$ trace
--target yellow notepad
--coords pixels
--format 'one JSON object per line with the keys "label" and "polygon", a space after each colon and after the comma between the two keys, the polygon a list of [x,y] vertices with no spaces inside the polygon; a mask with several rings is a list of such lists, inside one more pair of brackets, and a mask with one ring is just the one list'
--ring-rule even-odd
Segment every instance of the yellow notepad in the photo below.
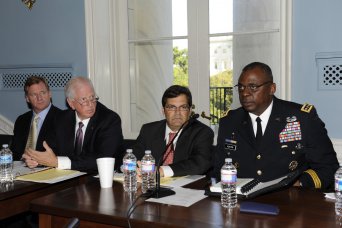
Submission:
{"label": "yellow notepad", "polygon": [[64,180],[72,178],[78,176],[86,174],[84,173],[79,171],[71,170],[62,170],[53,168],[35,173],[25,175],[17,177],[15,180],[30,181],[42,183],[55,183]]}

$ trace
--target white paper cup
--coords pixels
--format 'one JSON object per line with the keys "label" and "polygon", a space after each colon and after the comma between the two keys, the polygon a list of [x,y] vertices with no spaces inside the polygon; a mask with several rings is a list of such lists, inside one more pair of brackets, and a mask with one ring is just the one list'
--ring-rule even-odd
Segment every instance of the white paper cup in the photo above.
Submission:
{"label": "white paper cup", "polygon": [[104,158],[99,158],[96,160],[97,164],[100,181],[101,188],[111,188],[113,184],[113,178],[114,170],[115,158],[106,157]]}

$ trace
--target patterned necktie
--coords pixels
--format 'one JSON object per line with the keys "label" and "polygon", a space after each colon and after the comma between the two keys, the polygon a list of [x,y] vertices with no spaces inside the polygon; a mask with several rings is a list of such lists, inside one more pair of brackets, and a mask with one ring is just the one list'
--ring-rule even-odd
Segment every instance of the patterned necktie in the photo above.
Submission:
{"label": "patterned necktie", "polygon": [[261,121],[260,117],[258,117],[256,118],[257,126],[257,130],[256,137],[257,147],[259,147],[262,139],[262,130]]}
{"label": "patterned necktie", "polygon": [[[168,165],[173,163],[174,155],[174,149],[173,142],[171,146],[169,146],[169,147],[164,155],[163,159],[164,161],[163,165]],[[169,138],[167,146],[171,141],[172,141],[176,134],[176,133],[171,132],[169,134]]]}
{"label": "patterned necktie", "polygon": [[38,134],[38,124],[40,117],[37,115],[35,115],[33,120],[31,126],[27,142],[26,148],[36,149],[36,146]]}
{"label": "patterned necktie", "polygon": [[77,155],[81,154],[82,148],[83,138],[83,134],[82,127],[85,125],[81,122],[79,122],[79,126],[77,132],[76,131],[75,147],[75,152]]}

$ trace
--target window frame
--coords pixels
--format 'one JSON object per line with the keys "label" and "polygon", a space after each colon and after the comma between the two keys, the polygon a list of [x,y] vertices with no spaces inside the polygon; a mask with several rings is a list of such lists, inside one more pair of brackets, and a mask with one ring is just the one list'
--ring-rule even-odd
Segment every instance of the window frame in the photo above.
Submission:
{"label": "window frame", "polygon": [[[121,116],[123,133],[125,138],[129,138],[136,139],[138,132],[131,132],[130,99],[130,83],[128,79],[129,75],[128,40],[128,27],[127,4],[127,0],[103,0],[99,1],[93,0],[85,0],[85,15],[87,59],[88,77],[93,81],[95,89],[101,100],[107,107],[115,111]],[[209,80],[201,80],[203,74],[209,76],[209,51],[207,25],[198,26],[190,22],[188,33],[189,45],[189,56],[203,55],[203,62],[207,58],[208,65],[197,62],[196,58],[189,58],[189,83],[194,99],[195,104],[209,96],[209,89],[207,94],[199,88],[209,88]],[[291,79],[292,15],[292,0],[281,1],[280,47],[280,74],[278,87],[281,91],[278,96],[283,99],[291,100]],[[199,13],[203,13],[208,14],[205,7],[209,5],[207,0],[188,0],[190,4],[196,5],[199,8],[192,10],[187,17],[198,17]],[[209,103],[206,105],[201,105],[195,108],[198,110],[209,110]],[[193,34],[205,34],[201,37]],[[190,77],[190,75],[197,75],[197,77]],[[191,85],[198,85],[195,89]],[[196,42],[190,44],[191,40]],[[207,48],[203,48],[206,44]],[[230,35],[237,35],[233,33]]]}

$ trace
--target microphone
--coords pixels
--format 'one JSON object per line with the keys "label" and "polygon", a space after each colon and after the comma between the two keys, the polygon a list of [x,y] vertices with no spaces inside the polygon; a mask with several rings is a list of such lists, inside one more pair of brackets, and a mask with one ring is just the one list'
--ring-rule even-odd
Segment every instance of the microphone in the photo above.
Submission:
{"label": "microphone", "polygon": [[[168,188],[164,188],[160,187],[160,174],[159,169],[161,164],[165,161],[164,157],[166,158],[169,154],[171,150],[169,151],[168,150],[173,144],[174,140],[177,138],[178,134],[182,131],[179,137],[180,137],[185,130],[198,118],[199,118],[199,114],[193,114],[188,120],[183,123],[172,140],[166,145],[166,147],[161,156],[156,164],[156,186],[155,190],[151,190],[150,194],[148,195],[152,198],[162,198],[170,195],[174,195],[175,193],[174,191]],[[168,152],[165,157],[164,156],[166,152],[167,150]],[[182,132],[183,127],[184,129]]]}

